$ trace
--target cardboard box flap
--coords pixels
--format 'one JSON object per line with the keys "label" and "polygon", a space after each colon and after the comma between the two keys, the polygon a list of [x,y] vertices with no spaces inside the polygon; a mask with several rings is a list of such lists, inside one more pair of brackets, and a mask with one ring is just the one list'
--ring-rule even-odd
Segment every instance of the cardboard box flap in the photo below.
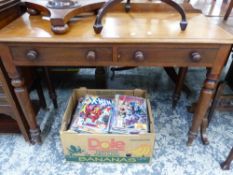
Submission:
{"label": "cardboard box flap", "polygon": [[115,94],[120,94],[124,95],[137,96],[141,97],[146,98],[146,93],[145,91],[140,89],[128,90],[117,90],[107,89],[103,91],[104,90],[92,89],[81,88],[77,90],[76,89],[77,93],[78,91],[79,97],[83,95],[89,94],[94,95],[111,98],[113,98]]}
{"label": "cardboard box flap", "polygon": [[150,133],[155,133],[154,124],[154,117],[153,113],[151,109],[150,101],[147,99],[147,105],[148,117],[149,121]]}
{"label": "cardboard box flap", "polygon": [[86,91],[88,90],[85,88],[81,88],[79,89],[74,91],[71,96],[69,100],[68,101],[66,109],[64,115],[66,116],[68,116],[63,118],[61,127],[61,131],[66,131],[69,124],[70,124],[72,117],[73,111],[74,111],[77,104],[77,101],[79,97],[78,96],[79,93],[81,96],[84,96]]}

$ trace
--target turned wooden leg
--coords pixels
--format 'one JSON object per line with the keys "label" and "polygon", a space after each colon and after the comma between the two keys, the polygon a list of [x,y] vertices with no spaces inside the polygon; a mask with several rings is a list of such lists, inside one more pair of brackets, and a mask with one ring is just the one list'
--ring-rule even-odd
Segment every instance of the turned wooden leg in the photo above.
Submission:
{"label": "turned wooden leg", "polygon": [[[201,91],[197,106],[196,107],[192,122],[192,124],[191,128],[189,132],[187,145],[189,146],[193,144],[192,143],[197,134],[197,132],[203,121],[204,117],[206,114],[211,102],[217,82],[219,76],[209,73],[211,74],[208,74],[203,87]],[[207,137],[206,135],[204,136],[205,140],[204,144],[209,143],[207,142],[206,141]]]}
{"label": "turned wooden leg", "polygon": [[[207,112],[202,121],[201,126],[201,138],[204,145],[210,144],[209,143],[206,131],[208,126],[208,120],[207,115],[210,113],[208,112]],[[197,103],[193,103],[192,105],[188,107],[188,112],[193,113],[194,113],[197,105]],[[197,134],[192,135],[192,133],[189,134],[191,135],[195,138]]]}
{"label": "turned wooden leg", "polygon": [[8,47],[1,44],[0,45],[0,49],[2,53],[1,58],[4,66],[7,72],[7,73],[11,80],[11,83],[13,87],[18,101],[29,126],[29,130],[31,139],[30,142],[33,144],[37,143],[41,143],[40,130],[37,124],[35,112],[33,108],[30,100],[28,91],[23,78],[17,68],[12,61],[13,59],[11,55],[10,51]]}
{"label": "turned wooden leg", "polygon": [[230,169],[230,165],[233,159],[233,148],[232,148],[226,160],[220,164],[221,168],[224,170],[229,170]]}
{"label": "turned wooden leg", "polygon": [[183,89],[184,81],[185,77],[187,73],[188,67],[181,67],[180,69],[179,67],[178,79],[176,83],[175,92],[174,90],[173,98],[172,107],[175,108],[178,101],[179,101],[181,93],[182,87]]}
{"label": "turned wooden leg", "polygon": [[9,99],[11,106],[13,114],[14,112],[15,119],[17,122],[19,128],[24,137],[25,140],[29,142],[30,141],[29,128],[29,127],[25,118],[21,111],[13,89],[11,85],[10,86],[10,81],[3,65],[2,64],[1,60],[0,63],[0,77],[2,85],[3,85],[2,88],[4,92],[5,93],[9,94],[10,99],[9,97],[8,101]]}
{"label": "turned wooden leg", "polygon": [[40,130],[37,124],[36,119],[35,113],[33,107],[29,98],[29,94],[25,85],[23,78],[22,79],[18,73],[18,76],[14,77],[11,77],[11,84],[13,85],[15,93],[22,109],[26,119],[29,125],[30,129],[31,143],[33,144],[37,143],[41,143]]}

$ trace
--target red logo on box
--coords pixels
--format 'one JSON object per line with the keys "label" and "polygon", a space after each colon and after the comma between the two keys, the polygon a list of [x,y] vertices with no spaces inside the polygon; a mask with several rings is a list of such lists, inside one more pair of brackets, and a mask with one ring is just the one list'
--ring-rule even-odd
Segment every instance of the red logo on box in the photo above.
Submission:
{"label": "red logo on box", "polygon": [[88,141],[88,149],[91,150],[107,151],[111,151],[115,150],[120,151],[124,151],[125,147],[125,143],[122,141],[115,141],[115,139],[114,138],[108,141],[100,141],[99,139],[93,138],[89,138]]}

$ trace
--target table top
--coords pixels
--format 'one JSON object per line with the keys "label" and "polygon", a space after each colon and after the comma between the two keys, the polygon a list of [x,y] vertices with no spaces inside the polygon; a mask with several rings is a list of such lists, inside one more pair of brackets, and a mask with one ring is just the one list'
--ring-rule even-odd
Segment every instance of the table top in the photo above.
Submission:
{"label": "table top", "polygon": [[179,23],[180,23],[180,15],[176,12],[171,11],[169,12],[132,12],[128,13],[122,12],[113,12],[107,13],[103,20],[103,25],[104,27],[101,34],[95,34],[93,27],[95,16],[93,15],[77,18],[69,23],[70,29],[68,33],[61,35],[54,34],[50,28],[50,21],[40,16],[29,16],[26,12],[25,14],[8,25],[0,31],[0,42],[32,42],[55,43],[123,43],[197,43],[220,44],[229,44],[233,43],[233,35],[229,33],[217,25],[210,22],[207,17],[199,13],[186,13],[188,22],[188,25],[185,31],[181,31]]}

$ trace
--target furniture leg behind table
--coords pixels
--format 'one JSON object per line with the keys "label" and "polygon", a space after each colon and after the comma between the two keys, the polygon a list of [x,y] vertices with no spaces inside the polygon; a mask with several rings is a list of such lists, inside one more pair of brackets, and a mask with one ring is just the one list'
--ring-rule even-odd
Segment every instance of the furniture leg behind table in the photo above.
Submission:
{"label": "furniture leg behind table", "polygon": [[[171,67],[164,67],[164,71],[165,70],[167,74],[170,78],[175,84],[175,89],[173,93],[172,102],[172,107],[175,108],[177,103],[178,102],[180,98],[181,93],[182,89],[187,95],[188,97],[191,93],[191,90],[189,88],[184,82],[188,69],[187,67],[179,67],[178,76],[175,70],[175,68]],[[112,67],[111,69],[112,73],[111,80],[113,80],[115,75],[115,71],[129,70],[130,69],[137,68],[135,67]]]}
{"label": "furniture leg behind table", "polygon": [[9,50],[6,46],[0,45],[1,55],[2,61],[5,68],[11,80],[11,83],[14,88],[15,93],[22,109],[25,117],[28,123],[30,130],[30,136],[31,140],[30,140],[32,144],[39,143],[41,143],[40,130],[37,124],[35,112],[31,103],[28,91],[21,73],[20,74],[20,69],[17,68],[12,61],[11,55]]}
{"label": "furniture leg behind table", "polygon": [[226,14],[224,16],[224,20],[227,20],[232,10],[233,6],[233,0],[231,0],[226,12]]}
{"label": "furniture leg behind table", "polygon": [[207,115],[206,116],[209,107],[210,107],[213,97],[217,84],[218,79],[219,81],[220,74],[227,59],[230,53],[231,48],[232,47],[228,45],[224,45],[222,46],[221,46],[218,52],[214,64],[213,62],[213,67],[210,68],[206,76],[206,78],[199,97],[197,105],[195,109],[195,112],[193,116],[192,125],[188,134],[188,140],[187,145],[190,146],[197,135],[197,131],[202,124],[201,133],[203,144],[209,144],[206,133],[207,124],[208,120],[206,119]]}
{"label": "furniture leg behind table", "polygon": [[228,156],[225,161],[220,164],[221,168],[224,170],[229,170],[230,168],[231,163],[233,159],[233,148],[232,148]]}
{"label": "furniture leg behind table", "polygon": [[42,69],[45,75],[43,76],[45,76],[45,80],[48,88],[50,99],[51,97],[54,107],[55,108],[57,109],[58,108],[57,97],[55,89],[51,81],[49,73],[49,68],[47,67],[42,67]]}

